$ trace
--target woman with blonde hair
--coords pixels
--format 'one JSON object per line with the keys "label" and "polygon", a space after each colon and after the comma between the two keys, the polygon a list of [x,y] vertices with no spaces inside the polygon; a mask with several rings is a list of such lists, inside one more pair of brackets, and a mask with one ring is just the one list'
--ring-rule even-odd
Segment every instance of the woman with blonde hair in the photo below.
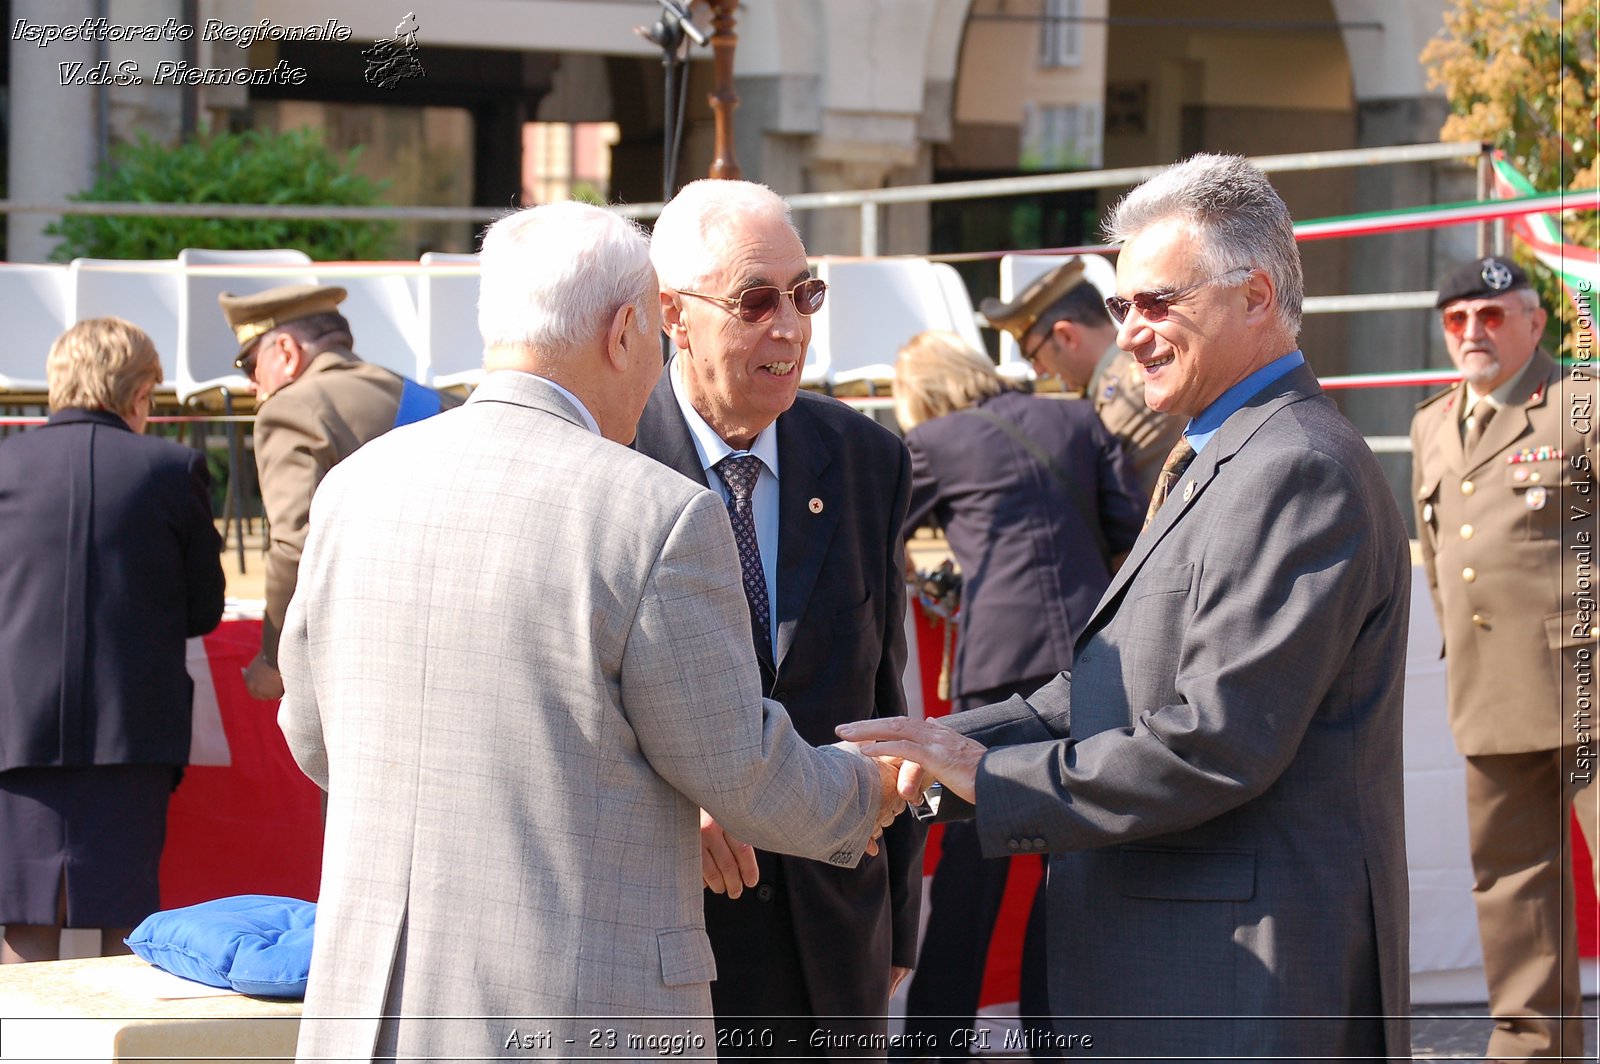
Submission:
{"label": "woman with blonde hair", "polygon": [[[988,357],[952,333],[929,330],[910,339],[896,361],[895,402],[912,462],[913,484],[906,533],[931,522],[942,527],[963,578],[952,688],[953,709],[960,711],[1031,693],[1072,664],[1073,645],[1121,558],[1140,532],[1144,510],[1132,465],[1087,400],[1038,397],[1008,388]],[[971,821],[946,823],[941,856],[930,891],[928,929],[907,999],[906,1031],[921,1031],[943,1046],[974,1021],[989,943],[1004,891],[1009,861],[984,859]],[[1048,1032],[1042,891],[1036,897],[1024,943],[1020,1012],[1031,1031]]]}
{"label": "woman with blonde hair", "polygon": [[193,688],[186,667],[186,638],[213,630],[222,615],[224,582],[204,454],[143,433],[162,369],[149,335],[121,318],[80,321],[54,341],[46,365],[52,414],[45,425],[0,441],[0,710],[0,923],[6,927],[0,957],[5,963],[56,958],[61,927],[101,929],[103,954],[126,952],[121,937],[160,904],[157,877],[169,797],[189,756]]}

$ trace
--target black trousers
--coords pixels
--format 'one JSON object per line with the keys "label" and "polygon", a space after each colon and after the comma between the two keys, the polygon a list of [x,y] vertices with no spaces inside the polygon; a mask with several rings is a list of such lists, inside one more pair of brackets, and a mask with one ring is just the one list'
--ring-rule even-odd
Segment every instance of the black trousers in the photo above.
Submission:
{"label": "black trousers", "polygon": [[868,1016],[818,1016],[807,987],[799,946],[799,934],[792,912],[789,886],[777,856],[760,852],[761,883],[752,890],[747,888],[737,901],[706,891],[705,896],[707,927],[717,961],[718,977],[710,986],[718,1035],[717,1058],[720,1062],[778,1059],[884,1059],[885,1051],[873,1045],[887,1033],[887,1017],[881,1013]]}

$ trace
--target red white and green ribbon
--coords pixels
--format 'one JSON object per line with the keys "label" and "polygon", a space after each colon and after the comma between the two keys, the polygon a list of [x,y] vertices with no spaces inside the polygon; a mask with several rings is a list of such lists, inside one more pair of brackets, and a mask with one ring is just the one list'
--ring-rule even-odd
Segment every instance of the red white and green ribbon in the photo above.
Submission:
{"label": "red white and green ribbon", "polygon": [[1573,209],[1592,209],[1597,191],[1537,193],[1530,189],[1528,194],[1508,198],[1397,209],[1305,221],[1294,226],[1298,240],[1310,240],[1374,235],[1466,223],[1473,223]]}
{"label": "red white and green ribbon", "polygon": [[[1600,190],[1537,192],[1524,182],[1525,187],[1504,198],[1397,209],[1303,221],[1294,225],[1295,238],[1302,241],[1376,235],[1511,218],[1514,229],[1523,240],[1530,240],[1521,219],[1553,219],[1552,211],[1600,209]],[[932,261],[953,262],[998,259],[1006,255],[1060,255],[1094,253],[1116,253],[1113,245],[1094,244],[1065,247],[1021,250],[934,254],[925,257]],[[1561,242],[1560,228],[1550,221],[1553,232],[1545,228],[1542,238],[1553,248],[1559,246],[1567,264],[1563,267],[1551,266],[1566,275],[1576,263],[1593,286],[1596,282],[1596,252]]]}
{"label": "red white and green ribbon", "polygon": [[[1589,306],[1593,307],[1594,291],[1600,284],[1600,251],[1569,242],[1553,213],[1541,212],[1518,216],[1512,226],[1513,233],[1541,263],[1558,275],[1572,300],[1577,304],[1580,293],[1587,293]],[[1503,197],[1525,197],[1534,191],[1532,184],[1497,150],[1492,159],[1497,191]],[[1571,194],[1567,209],[1600,210],[1600,195],[1593,190]]]}

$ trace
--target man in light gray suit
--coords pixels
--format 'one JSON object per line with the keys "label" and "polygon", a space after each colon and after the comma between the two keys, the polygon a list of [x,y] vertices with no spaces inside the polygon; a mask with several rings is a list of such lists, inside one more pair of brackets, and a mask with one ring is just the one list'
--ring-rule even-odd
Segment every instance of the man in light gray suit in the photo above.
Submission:
{"label": "man in light gray suit", "polygon": [[496,222],[483,242],[480,314],[488,374],[464,408],[387,434],[336,467],[322,483],[279,653],[286,689],[279,722],[299,765],[329,793],[319,914],[299,1059],[660,1056],[674,1046],[687,1054],[715,1054],[709,983],[716,974],[703,920],[699,809],[756,844],[850,867],[875,848],[874,833],[901,806],[890,771],[847,748],[814,748],[798,737],[781,705],[763,701],[734,541],[719,497],[625,446],[660,372],[658,286],[637,226],[595,208],[571,203],[534,208]]}
{"label": "man in light gray suit", "polygon": [[[1091,1048],[1096,1059],[1130,1056],[1225,1059],[1409,1058],[1406,865],[1402,786],[1402,685],[1409,598],[1409,550],[1394,498],[1365,442],[1323,394],[1296,345],[1304,283],[1288,210],[1261,172],[1240,158],[1200,155],[1169,169],[1127,195],[1107,224],[1119,244],[1118,295],[1107,300],[1122,347],[1138,359],[1151,408],[1189,418],[1147,525],[1076,644],[1075,666],[1032,695],[934,722],[886,720],[844,726],[839,734],[918,762],[944,785],[941,818],[972,812],[986,854],[1049,852],[1049,979],[1057,1048]],[[908,771],[902,793],[921,786]]]}

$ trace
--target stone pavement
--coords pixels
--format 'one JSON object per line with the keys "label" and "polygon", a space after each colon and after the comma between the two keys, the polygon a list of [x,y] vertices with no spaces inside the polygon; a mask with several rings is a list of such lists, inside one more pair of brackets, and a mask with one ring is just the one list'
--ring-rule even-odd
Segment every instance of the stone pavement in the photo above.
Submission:
{"label": "stone pavement", "polygon": [[[1413,1059],[1481,1061],[1494,1025],[1483,1005],[1461,1006],[1414,1006],[1412,1032]],[[1584,1001],[1585,1027],[1585,1060],[1596,1061],[1597,1032],[1597,999],[1589,998]]]}

